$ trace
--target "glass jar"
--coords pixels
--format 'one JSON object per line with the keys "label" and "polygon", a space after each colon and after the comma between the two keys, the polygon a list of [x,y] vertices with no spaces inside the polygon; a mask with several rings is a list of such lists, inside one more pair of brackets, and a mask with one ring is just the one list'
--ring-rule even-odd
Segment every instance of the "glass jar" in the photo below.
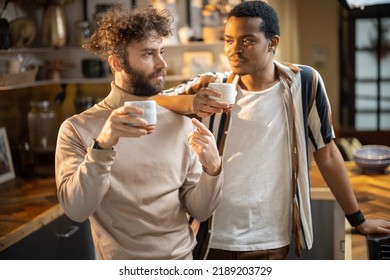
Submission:
{"label": "glass jar", "polygon": [[31,101],[31,108],[28,114],[29,143],[34,159],[34,173],[39,176],[48,177],[54,175],[54,158],[57,134],[58,132],[58,125],[56,112],[50,107],[50,101],[46,100],[39,101]]}

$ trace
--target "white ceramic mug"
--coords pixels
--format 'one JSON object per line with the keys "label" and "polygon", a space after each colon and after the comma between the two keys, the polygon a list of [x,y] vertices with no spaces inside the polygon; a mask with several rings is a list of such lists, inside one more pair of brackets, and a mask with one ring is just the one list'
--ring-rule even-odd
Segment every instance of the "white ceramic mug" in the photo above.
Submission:
{"label": "white ceramic mug", "polygon": [[156,102],[153,100],[146,100],[144,101],[129,101],[125,102],[125,106],[132,106],[140,108],[142,108],[144,112],[141,118],[145,119],[148,123],[148,125],[156,125],[157,121],[157,117]]}
{"label": "white ceramic mug", "polygon": [[222,93],[221,99],[213,96],[208,96],[212,99],[222,102],[226,102],[230,104],[234,104],[235,103],[236,91],[236,84],[230,83],[210,83],[209,82],[208,87],[218,91]]}

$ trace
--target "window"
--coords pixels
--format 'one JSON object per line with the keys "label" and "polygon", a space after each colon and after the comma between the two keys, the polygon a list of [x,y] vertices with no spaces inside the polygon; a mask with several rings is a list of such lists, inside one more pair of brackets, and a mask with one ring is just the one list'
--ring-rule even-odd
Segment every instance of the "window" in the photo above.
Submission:
{"label": "window", "polygon": [[343,128],[351,128],[357,131],[390,131],[390,4],[384,5],[367,6],[364,10],[358,9],[351,9],[341,5],[340,12],[340,82],[340,123]]}

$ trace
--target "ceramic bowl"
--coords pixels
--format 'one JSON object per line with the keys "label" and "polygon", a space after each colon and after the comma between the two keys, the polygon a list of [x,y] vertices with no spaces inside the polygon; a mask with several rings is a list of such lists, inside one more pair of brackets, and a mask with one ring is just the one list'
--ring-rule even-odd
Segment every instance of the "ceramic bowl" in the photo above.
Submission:
{"label": "ceramic bowl", "polygon": [[390,164],[390,147],[382,145],[365,145],[358,149],[353,152],[353,158],[356,163],[361,169],[363,173],[371,173],[369,174],[378,173],[384,173],[386,169]]}

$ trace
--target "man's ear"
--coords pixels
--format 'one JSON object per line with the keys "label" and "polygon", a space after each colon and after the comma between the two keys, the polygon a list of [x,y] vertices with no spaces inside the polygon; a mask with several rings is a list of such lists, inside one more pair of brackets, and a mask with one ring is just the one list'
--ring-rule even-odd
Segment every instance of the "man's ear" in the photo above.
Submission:
{"label": "man's ear", "polygon": [[108,58],[108,62],[110,66],[110,68],[114,70],[115,71],[119,72],[123,69],[122,64],[122,60],[115,55],[110,55]]}
{"label": "man's ear", "polygon": [[275,53],[277,46],[278,48],[280,37],[278,35],[274,35],[270,40],[269,43],[268,50],[273,52]]}

